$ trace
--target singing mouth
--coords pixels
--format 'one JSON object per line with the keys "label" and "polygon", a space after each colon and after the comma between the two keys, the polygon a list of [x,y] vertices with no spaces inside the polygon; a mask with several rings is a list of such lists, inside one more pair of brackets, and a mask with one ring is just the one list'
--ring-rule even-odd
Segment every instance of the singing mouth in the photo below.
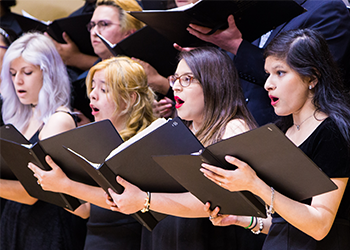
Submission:
{"label": "singing mouth", "polygon": [[174,97],[176,103],[175,106],[176,109],[180,108],[184,103],[184,101],[180,98],[177,96]]}
{"label": "singing mouth", "polygon": [[280,99],[274,96],[270,95],[269,97],[271,100],[271,105],[274,105],[278,103],[279,100]]}
{"label": "singing mouth", "polygon": [[98,113],[99,111],[99,109],[92,105],[90,105],[90,106],[92,110],[92,115],[94,115]]}

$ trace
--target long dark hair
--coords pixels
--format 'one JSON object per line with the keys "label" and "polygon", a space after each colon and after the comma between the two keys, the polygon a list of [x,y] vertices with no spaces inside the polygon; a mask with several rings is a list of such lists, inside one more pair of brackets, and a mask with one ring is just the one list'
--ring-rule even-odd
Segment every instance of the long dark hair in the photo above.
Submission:
{"label": "long dark hair", "polygon": [[[319,32],[309,29],[300,29],[296,30],[292,30],[281,33],[279,36],[275,37],[267,47],[264,54],[265,58],[272,56],[283,60],[304,79],[318,80],[314,88],[314,96],[312,101],[317,111],[325,112],[336,124],[344,137],[350,146],[350,136],[349,132],[350,124],[350,103],[349,94],[346,89],[340,76],[339,70],[331,54],[326,41]],[[293,124],[292,115],[280,118],[278,125],[284,132]]]}
{"label": "long dark hair", "polygon": [[[203,119],[204,123],[196,134],[199,140],[205,145],[209,145],[221,140],[225,131],[226,125],[233,119],[243,119],[250,129],[257,127],[255,121],[250,112],[248,111],[240,84],[237,71],[232,61],[227,54],[214,47],[204,47],[185,52],[180,53],[180,60],[184,59],[191,70],[193,74],[194,78],[198,79],[203,88],[205,108]],[[191,121],[186,124],[189,126]]]}

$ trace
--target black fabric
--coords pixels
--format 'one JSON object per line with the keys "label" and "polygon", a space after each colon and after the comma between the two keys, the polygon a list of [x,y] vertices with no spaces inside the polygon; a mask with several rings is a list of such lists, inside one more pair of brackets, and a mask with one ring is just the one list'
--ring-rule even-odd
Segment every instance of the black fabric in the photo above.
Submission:
{"label": "black fabric", "polygon": [[[276,28],[272,33],[264,46],[264,49],[270,41],[280,33],[284,31],[301,28],[309,28],[319,31],[326,39],[335,60],[341,67],[344,78],[349,89],[350,89],[350,16],[342,0],[295,0],[303,7],[308,10],[304,13],[294,18],[288,22]],[[258,41],[256,41],[251,44],[247,41],[243,41],[238,50],[234,60],[236,66],[241,80],[243,90],[247,103],[249,109],[260,126],[269,122],[273,122],[275,117],[274,112],[266,92],[263,87],[266,80],[266,76],[264,66],[263,50],[257,47]]]}
{"label": "black fabric", "polygon": [[[39,200],[34,205],[27,205],[9,200],[5,203],[0,222],[0,249],[13,250],[36,250],[40,249],[61,250],[76,250],[83,249],[86,232],[86,221],[74,215],[62,208]],[[34,135],[30,138],[29,142],[33,144],[39,141],[39,134],[43,126],[41,126]]]}
{"label": "black fabric", "polygon": [[85,220],[82,219],[66,211],[62,208],[42,201],[38,201],[33,205],[27,205],[7,200],[0,222],[0,249],[13,250],[36,250],[40,249],[61,250],[76,250],[83,249],[85,236],[86,235]]}
{"label": "black fabric", "polygon": [[90,218],[87,224],[87,233],[85,245],[85,250],[113,250],[118,249],[129,250],[140,249],[141,236],[141,232],[142,228],[141,224],[134,219],[130,216],[115,212],[105,209],[99,207],[91,204]]}
{"label": "black fabric", "polygon": [[158,250],[162,249],[171,250],[234,250],[260,250],[262,246],[265,237],[263,234],[256,236],[249,231],[237,226],[219,227],[213,226],[208,218],[195,218],[191,219],[168,216],[166,218],[159,222],[155,229],[151,232],[144,228],[142,234],[142,243],[141,250]]}
{"label": "black fabric", "polygon": [[[330,250],[350,250],[350,188],[348,183],[339,208],[336,217],[335,221],[329,234],[322,241],[317,241],[294,227],[287,222],[277,214],[273,214],[272,224],[264,245],[263,250]],[[331,178],[350,177],[350,160],[346,143],[335,123],[329,118],[325,119],[316,130],[298,147],[307,155]],[[307,204],[311,204],[311,198],[302,202]]]}

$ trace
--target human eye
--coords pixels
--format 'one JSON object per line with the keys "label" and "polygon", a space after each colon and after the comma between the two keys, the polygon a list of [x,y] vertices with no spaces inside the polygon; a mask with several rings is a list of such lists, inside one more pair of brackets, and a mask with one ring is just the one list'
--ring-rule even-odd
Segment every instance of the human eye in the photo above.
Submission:
{"label": "human eye", "polygon": [[192,78],[192,77],[188,75],[185,75],[181,77],[181,81],[188,83],[190,83],[190,82]]}
{"label": "human eye", "polygon": [[14,71],[10,71],[11,78],[12,76],[13,78],[16,74],[16,72]]}
{"label": "human eye", "polygon": [[276,72],[278,76],[282,76],[287,72],[279,70]]}
{"label": "human eye", "polygon": [[106,27],[110,24],[108,22],[104,21],[99,21],[98,24],[99,27]]}
{"label": "human eye", "polygon": [[32,71],[25,71],[24,74],[26,75],[30,75],[34,72]]}

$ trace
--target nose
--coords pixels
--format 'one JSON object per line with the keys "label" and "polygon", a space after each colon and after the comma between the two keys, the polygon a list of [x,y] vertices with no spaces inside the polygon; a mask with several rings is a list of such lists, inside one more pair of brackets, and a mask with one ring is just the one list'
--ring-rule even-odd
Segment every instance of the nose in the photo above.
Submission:
{"label": "nose", "polygon": [[96,88],[92,89],[89,95],[91,101],[92,100],[98,100],[98,94],[96,89],[94,89]]}
{"label": "nose", "polygon": [[96,30],[98,29],[98,25],[95,25],[95,26],[91,28],[90,33],[91,36],[96,36],[97,31]]}
{"label": "nose", "polygon": [[13,81],[14,84],[17,85],[22,85],[24,83],[22,78],[20,74],[18,73],[16,74],[14,74],[16,75],[12,77]]}
{"label": "nose", "polygon": [[265,84],[264,85],[265,90],[269,91],[270,90],[274,90],[276,87],[273,82],[271,78],[271,74],[266,80]]}
{"label": "nose", "polygon": [[173,87],[172,88],[174,92],[176,91],[180,91],[182,88],[181,83],[180,85],[179,79],[175,79],[177,80],[175,81]]}

